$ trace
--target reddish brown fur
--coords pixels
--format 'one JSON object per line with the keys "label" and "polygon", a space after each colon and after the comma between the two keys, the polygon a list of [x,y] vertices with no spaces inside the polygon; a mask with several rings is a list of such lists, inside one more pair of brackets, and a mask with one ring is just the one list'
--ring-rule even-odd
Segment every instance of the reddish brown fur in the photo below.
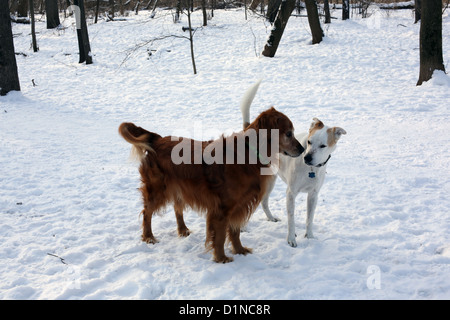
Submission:
{"label": "reddish brown fur", "polygon": [[336,127],[331,128],[327,129],[328,138],[327,141],[328,147],[330,147],[334,146],[337,142],[336,131]]}
{"label": "reddish brown fur", "polygon": [[318,130],[322,129],[324,126],[323,122],[322,122],[316,118],[314,118],[315,122],[311,125],[309,132],[309,137],[310,137]]}
{"label": "reddish brown fur", "polygon": [[[140,170],[142,185],[140,189],[142,193],[144,205],[143,216],[143,231],[142,240],[151,243],[157,242],[152,232],[151,221],[153,215],[169,204],[173,204],[177,220],[179,236],[188,236],[190,232],[183,221],[183,211],[187,206],[206,214],[207,227],[206,234],[206,247],[213,250],[214,260],[223,263],[233,261],[224,253],[224,245],[227,235],[231,243],[235,254],[248,254],[252,250],[241,245],[240,238],[240,229],[248,220],[260,202],[266,190],[268,180],[271,176],[260,174],[260,170],[264,165],[259,161],[255,164],[191,164],[173,164],[171,157],[172,150],[180,141],[171,141],[172,137],[163,137],[136,126],[131,123],[124,123],[119,127],[119,131],[125,140],[133,144],[141,154],[141,163]],[[287,141],[281,138],[288,130],[293,131],[292,122],[284,115],[272,108],[262,113],[247,129],[279,129],[280,143],[280,150],[288,152],[297,157],[303,150],[299,142],[293,137]],[[192,163],[194,163],[194,140],[189,140],[192,146],[191,151]],[[245,132],[241,132],[227,138],[222,137],[224,143]],[[203,151],[210,142],[201,141]],[[249,150],[245,153],[247,160]],[[270,151],[270,139],[268,142]]]}

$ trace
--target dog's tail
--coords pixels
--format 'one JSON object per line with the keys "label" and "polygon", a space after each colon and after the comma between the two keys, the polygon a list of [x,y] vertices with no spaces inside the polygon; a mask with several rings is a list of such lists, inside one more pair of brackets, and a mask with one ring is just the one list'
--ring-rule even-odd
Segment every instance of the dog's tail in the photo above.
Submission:
{"label": "dog's tail", "polygon": [[250,107],[259,87],[260,83],[261,83],[262,79],[260,79],[246,91],[241,101],[241,105],[240,106],[243,119],[243,128],[246,129],[250,123]]}
{"label": "dog's tail", "polygon": [[151,144],[158,139],[162,137],[155,133],[150,132],[140,127],[138,127],[132,123],[122,123],[119,127],[119,133],[125,140],[133,145],[131,151],[130,158],[134,160],[141,161],[145,156],[147,152],[156,153]]}

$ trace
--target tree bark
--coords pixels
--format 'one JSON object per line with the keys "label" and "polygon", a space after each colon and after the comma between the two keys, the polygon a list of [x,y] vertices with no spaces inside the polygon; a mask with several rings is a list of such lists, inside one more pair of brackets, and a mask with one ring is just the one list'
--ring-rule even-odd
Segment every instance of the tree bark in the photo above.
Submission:
{"label": "tree bark", "polygon": [[[18,0],[17,3],[18,1],[17,13],[18,17],[27,17],[28,15],[28,0]],[[7,0],[6,2],[8,2]]]}
{"label": "tree bark", "polygon": [[207,26],[207,17],[206,4],[206,0],[201,0],[202,13],[203,17],[203,26]]}
{"label": "tree bark", "polygon": [[99,10],[100,0],[96,0],[95,14],[95,18],[94,23],[96,24],[98,22],[98,18]]}
{"label": "tree bark", "polygon": [[80,18],[81,25],[79,30],[77,27],[77,35],[79,48],[79,52],[80,56],[79,59],[79,63],[87,62],[85,64],[91,64],[93,63],[88,33],[86,19],[85,20],[84,0],[74,0],[74,5],[80,9],[74,14],[80,14]]}
{"label": "tree bark", "polygon": [[275,20],[275,22],[270,35],[262,53],[265,57],[274,57],[276,52],[282,36],[287,23],[296,4],[296,0],[283,0],[279,11]]}
{"label": "tree bark", "polygon": [[38,50],[37,42],[36,38],[35,27],[35,23],[34,6],[34,2],[33,0],[29,0],[30,15],[31,25],[32,44],[33,48],[33,52],[37,52]]}
{"label": "tree bark", "polygon": [[0,95],[5,95],[11,91],[20,91],[20,87],[15,56],[13,39],[8,1],[0,1]]}
{"label": "tree bark", "polygon": [[415,22],[416,24],[419,20],[420,22],[421,16],[421,0],[415,0],[415,10],[414,8],[415,14]]}
{"label": "tree bark", "polygon": [[331,23],[331,18],[329,6],[329,0],[324,0],[324,6],[325,20],[325,24]]}
{"label": "tree bark", "polygon": [[317,0],[305,0],[305,1],[307,12],[308,19],[312,35],[312,44],[316,44],[321,42],[323,38],[323,31],[321,27],[318,12],[316,1]]}
{"label": "tree bark", "polygon": [[112,18],[113,20],[115,16],[115,5],[114,0],[109,0],[110,10],[109,14]]}
{"label": "tree bark", "polygon": [[349,17],[350,7],[349,9],[350,1],[348,0],[342,0],[342,20],[346,20],[350,18]]}
{"label": "tree bark", "polygon": [[442,0],[427,0],[422,2],[421,7],[420,45],[420,73],[417,85],[421,85],[422,83],[431,79],[432,75],[435,70],[441,70],[445,72],[443,61],[442,40]]}
{"label": "tree bark", "polygon": [[269,0],[268,5],[266,16],[270,23],[273,23],[275,20],[279,9],[281,4],[282,0]]}
{"label": "tree bark", "polygon": [[52,29],[58,27],[60,24],[58,5],[57,0],[45,0],[46,19],[47,21],[47,29]]}
{"label": "tree bark", "polygon": [[191,21],[191,14],[189,10],[189,8],[187,8],[188,23],[189,29],[189,33],[190,47],[191,57],[193,69],[194,74],[197,74],[197,72],[194,55],[193,37]]}

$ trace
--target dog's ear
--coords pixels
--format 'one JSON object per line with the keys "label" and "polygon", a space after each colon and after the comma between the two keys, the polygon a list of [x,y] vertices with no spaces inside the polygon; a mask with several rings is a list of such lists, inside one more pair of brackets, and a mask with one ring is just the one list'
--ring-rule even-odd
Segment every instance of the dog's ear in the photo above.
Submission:
{"label": "dog's ear", "polygon": [[334,127],[333,130],[336,137],[336,141],[337,140],[342,136],[340,135],[344,135],[348,133],[342,128],[338,127]]}
{"label": "dog's ear", "polygon": [[336,144],[339,139],[340,139],[341,135],[346,134],[346,131],[343,129],[339,127],[332,127],[334,128],[330,128],[327,130],[328,136],[328,146],[330,146],[330,147]]}
{"label": "dog's ear", "polygon": [[310,132],[312,132],[314,130],[320,129],[324,127],[324,125],[322,121],[317,118],[313,118],[313,121],[310,126]]}
{"label": "dog's ear", "polygon": [[278,112],[272,105],[272,107],[265,111],[261,113],[257,119],[258,121],[258,128],[262,129],[275,128],[277,123],[277,116]]}

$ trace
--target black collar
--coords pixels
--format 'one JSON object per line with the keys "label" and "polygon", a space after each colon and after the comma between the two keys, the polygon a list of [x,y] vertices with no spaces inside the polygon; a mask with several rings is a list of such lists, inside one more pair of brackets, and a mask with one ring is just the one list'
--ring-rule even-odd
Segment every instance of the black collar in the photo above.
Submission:
{"label": "black collar", "polygon": [[327,163],[331,157],[331,156],[330,154],[326,161],[320,164],[315,166],[316,167],[318,168],[323,166],[327,164]]}

